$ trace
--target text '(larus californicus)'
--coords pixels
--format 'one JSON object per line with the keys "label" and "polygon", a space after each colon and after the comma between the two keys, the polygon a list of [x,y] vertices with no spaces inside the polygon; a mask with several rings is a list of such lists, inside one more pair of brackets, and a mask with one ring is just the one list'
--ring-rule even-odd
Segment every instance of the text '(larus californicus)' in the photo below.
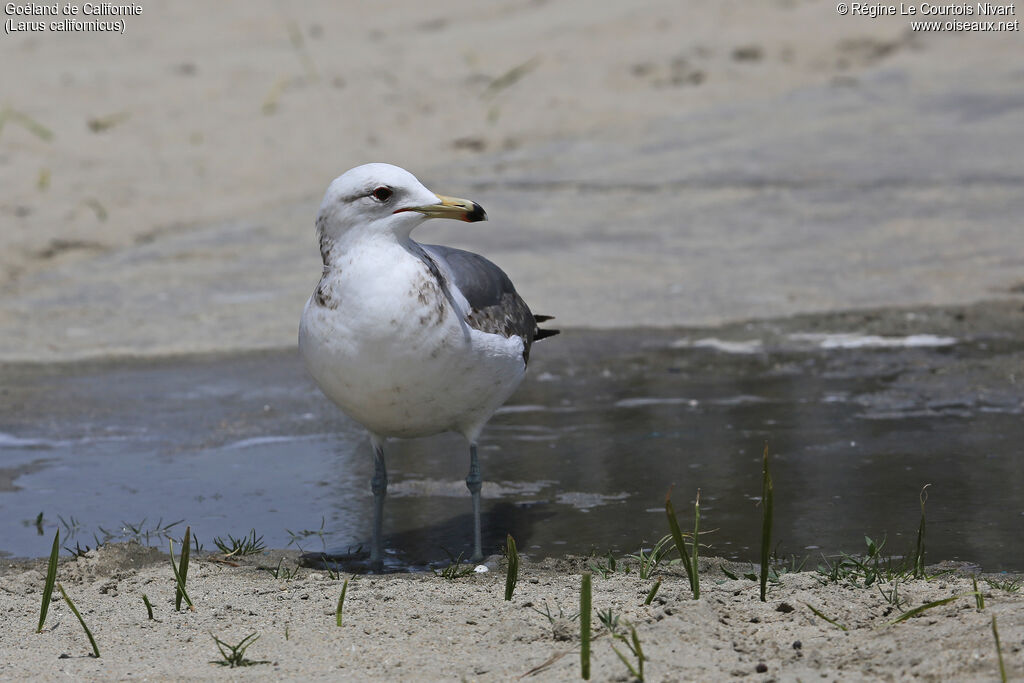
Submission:
{"label": "text '(larus californicus)'", "polygon": [[316,222],[324,271],[301,316],[298,347],[309,371],[326,396],[369,431],[376,466],[371,485],[375,503],[370,564],[382,568],[382,518],[387,479],[383,447],[386,439],[423,437],[449,431],[461,433],[469,443],[470,463],[466,483],[471,494],[474,522],[474,561],[481,560],[480,492],[482,484],[476,444],[486,422],[523,380],[533,342],[559,332],[537,326],[549,316],[534,316],[501,268],[478,254],[439,245],[417,244],[410,233],[428,218],[450,218],[470,222],[486,220],[485,211],[475,202],[433,194],[406,170],[389,164],[375,163],[355,167],[334,180],[325,193]]}

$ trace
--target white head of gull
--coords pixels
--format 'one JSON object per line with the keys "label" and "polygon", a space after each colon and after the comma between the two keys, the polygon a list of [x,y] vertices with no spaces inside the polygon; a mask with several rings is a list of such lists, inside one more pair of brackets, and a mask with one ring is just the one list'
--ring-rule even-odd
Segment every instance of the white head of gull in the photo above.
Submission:
{"label": "white head of gull", "polygon": [[369,431],[374,453],[375,472],[371,482],[375,503],[370,560],[375,570],[382,567],[382,518],[387,479],[383,447],[386,439],[423,437],[447,431],[462,433],[469,443],[470,463],[466,483],[471,494],[474,523],[474,561],[481,560],[480,492],[482,481],[477,454],[477,440],[486,422],[522,382],[533,342],[558,333],[537,327],[547,316],[534,316],[501,269],[480,255],[449,247],[416,243],[410,235],[427,218],[450,218],[470,222],[486,220],[485,211],[475,202],[434,194],[403,168],[377,162],[353,168],[334,180],[327,189],[316,221],[324,272],[302,314],[298,346],[309,372],[326,396]]}

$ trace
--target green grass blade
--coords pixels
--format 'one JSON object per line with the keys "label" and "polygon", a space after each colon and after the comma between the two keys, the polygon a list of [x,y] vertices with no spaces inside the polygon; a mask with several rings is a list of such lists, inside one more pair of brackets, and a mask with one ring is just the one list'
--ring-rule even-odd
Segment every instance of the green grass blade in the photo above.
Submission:
{"label": "green grass blade", "polygon": [[978,588],[976,575],[972,575],[972,579],[973,589],[975,594],[976,600],[976,608],[980,611],[985,609],[985,605],[984,598]]}
{"label": "green grass blade", "polygon": [[48,128],[27,114],[6,107],[0,116],[0,122],[5,122],[8,120],[19,123],[27,130],[42,140],[48,142],[52,140],[54,136],[53,132]]}
{"label": "green grass blade", "polygon": [[60,583],[56,584],[63,597],[70,608],[79,621],[84,630],[93,649],[94,658],[100,658],[100,653],[96,642],[91,632],[80,613],[70,598],[65,591]]}
{"label": "green grass blade", "polygon": [[919,495],[921,514],[914,558],[914,578],[924,578],[925,532],[926,528],[925,505],[928,496],[927,489],[931,484],[926,484],[922,489]]}
{"label": "green grass blade", "polygon": [[[694,506],[694,523],[692,555],[691,587],[694,599],[699,599],[700,591],[700,583],[698,565],[699,532],[700,512],[700,491],[698,488]],[[640,666],[642,674],[642,662]]]}
{"label": "green grass blade", "polygon": [[345,579],[339,598],[336,609],[336,624],[338,627],[342,627],[343,613],[343,607],[348,585],[348,579]]}
{"label": "green grass blade", "polygon": [[815,615],[840,629],[844,631],[848,630],[845,626],[834,620],[825,615],[814,607],[807,603],[804,603]]}
{"label": "green grass blade", "polygon": [[[186,585],[190,554],[190,526],[187,526],[182,543],[182,552],[178,572],[181,578],[180,582],[182,586]],[[180,610],[183,596],[182,590],[176,587],[175,604],[175,611]]]}
{"label": "green grass blade", "polygon": [[55,535],[49,559],[47,573],[44,586],[39,620],[36,633],[41,632],[44,626],[53,591],[56,578],[59,549],[59,538],[60,534],[58,528]]}
{"label": "green grass blade", "polygon": [[687,560],[689,554],[686,547],[674,508],[671,501],[671,488],[666,495],[665,504],[666,513],[672,537],[681,559],[681,563],[686,571],[691,587],[694,585],[693,569],[691,565]]}
{"label": "green grass blade", "polygon": [[635,669],[627,658],[613,645],[612,648],[615,653],[620,659],[627,668],[632,676],[637,679],[642,681],[642,675]]}
{"label": "green grass blade", "polygon": [[210,636],[214,639],[223,661],[213,663],[229,666],[231,668],[253,665],[266,662],[255,662],[245,659],[245,653],[248,647],[261,636],[255,632],[244,638],[236,645],[231,645],[221,640],[211,633]]}
{"label": "green grass blade", "polygon": [[644,604],[649,605],[651,604],[659,589],[661,584],[661,579],[658,579],[654,584],[648,593],[645,600]]}
{"label": "green grass blade", "polygon": [[509,534],[507,537],[507,560],[508,564],[506,577],[505,598],[506,601],[511,601],[514,590],[518,580],[519,560],[518,552],[514,538]]}
{"label": "green grass blade", "polygon": [[769,566],[773,517],[773,483],[769,467],[768,447],[766,443],[763,454],[762,499],[763,510],[760,567],[760,600],[766,603],[766,595]]}
{"label": "green grass blade", "polygon": [[993,632],[997,653],[1000,672],[1001,682],[1006,683],[1008,679],[1007,676],[1002,654],[1000,641],[996,619],[996,615],[993,614],[991,627]]}
{"label": "green grass blade", "polygon": [[642,683],[644,680],[644,665],[645,657],[635,627],[631,626],[631,634],[633,645],[633,650],[638,662],[638,673],[637,677]]}
{"label": "green grass blade", "polygon": [[581,676],[585,681],[590,679],[590,657],[591,621],[592,602],[591,575],[588,571],[582,574],[581,584],[580,603],[581,672]]}
{"label": "green grass blade", "polygon": [[147,610],[149,620],[155,620],[153,609],[152,605],[148,598],[147,594],[142,594],[142,599]]}
{"label": "green grass blade", "polygon": [[950,603],[960,598],[977,594],[973,592],[967,592],[931,602],[925,604],[913,609],[907,611],[901,614],[895,619],[889,622],[888,625],[894,625],[922,613],[927,610]]}
{"label": "green grass blade", "polygon": [[219,639],[211,633],[211,637],[215,640],[216,645],[222,657],[225,661],[224,663],[230,664],[231,660],[230,656],[225,648],[229,646],[224,642]]}
{"label": "green grass blade", "polygon": [[169,543],[169,549],[170,561],[175,578],[177,588],[181,593],[182,596],[191,611],[195,611],[195,608],[186,590],[184,582],[181,576],[173,554],[173,539],[168,539]]}

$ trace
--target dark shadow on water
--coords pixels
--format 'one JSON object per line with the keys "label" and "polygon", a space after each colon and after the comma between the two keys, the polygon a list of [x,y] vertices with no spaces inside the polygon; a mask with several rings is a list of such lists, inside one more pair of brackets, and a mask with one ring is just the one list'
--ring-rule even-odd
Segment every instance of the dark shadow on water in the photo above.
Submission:
{"label": "dark shadow on water", "polygon": [[[468,564],[469,546],[472,530],[472,514],[466,513],[402,532],[385,535],[384,573],[441,570],[456,560]],[[482,545],[486,555],[500,555],[504,549],[507,533],[516,538],[532,538],[534,527],[557,513],[554,509],[540,510],[536,506],[505,502],[496,502],[482,516]],[[301,565],[309,567],[347,573],[374,573],[369,561],[369,539],[365,544],[343,547],[331,547],[319,552],[306,552],[301,557]],[[470,504],[467,493],[466,508]]]}

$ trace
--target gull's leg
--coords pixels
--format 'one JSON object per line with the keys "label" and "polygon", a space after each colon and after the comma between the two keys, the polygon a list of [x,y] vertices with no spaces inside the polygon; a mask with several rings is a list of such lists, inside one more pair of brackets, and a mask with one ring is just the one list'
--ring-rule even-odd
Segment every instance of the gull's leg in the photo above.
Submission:
{"label": "gull's leg", "polygon": [[380,571],[383,567],[382,552],[383,548],[382,535],[382,524],[384,501],[388,482],[383,449],[383,439],[371,434],[371,441],[374,451],[374,474],[371,480],[371,487],[374,497],[374,513],[370,561],[373,569]]}
{"label": "gull's leg", "polygon": [[466,480],[466,484],[471,494],[472,500],[474,531],[474,551],[470,561],[478,562],[483,559],[481,540],[480,493],[482,486],[482,479],[479,466],[477,451],[477,445],[475,441],[470,441],[470,465]]}

